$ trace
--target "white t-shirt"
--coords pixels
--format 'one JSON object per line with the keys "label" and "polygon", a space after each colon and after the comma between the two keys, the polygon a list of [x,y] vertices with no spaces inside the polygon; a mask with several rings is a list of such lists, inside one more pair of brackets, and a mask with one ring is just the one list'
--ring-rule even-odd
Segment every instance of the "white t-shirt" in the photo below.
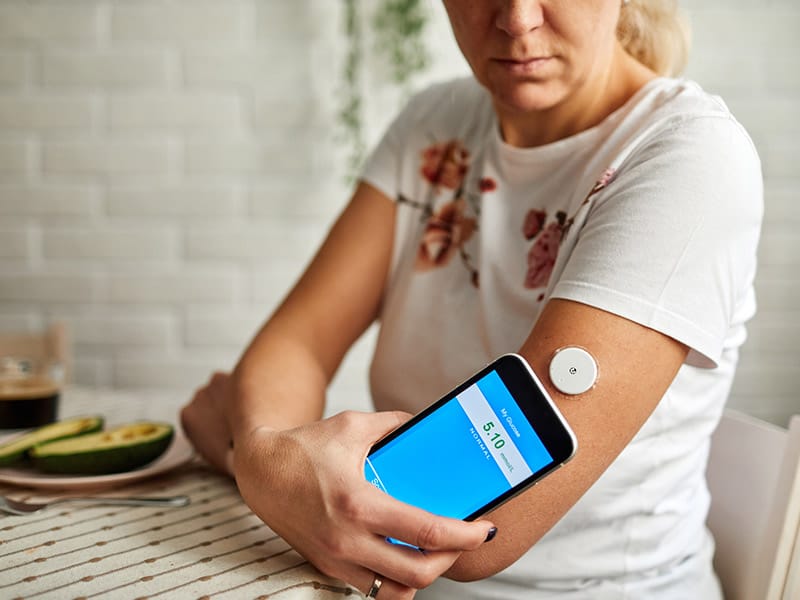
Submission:
{"label": "white t-shirt", "polygon": [[464,585],[442,580],[425,593],[442,598],[714,598],[720,596],[710,563],[714,545],[704,525],[709,501],[704,475],[710,437],[728,395],[747,321],[755,311],[753,284],[762,211],[762,185],[759,161],[751,140],[720,99],[706,93],[689,80],[655,79],[596,127],[545,146],[521,149],[503,143],[489,94],[470,77],[434,86],[414,98],[391,126],[365,166],[363,178],[398,203],[394,249],[370,380],[375,408],[417,412],[497,356],[520,349],[548,298],[566,298],[601,308],[661,332],[688,345],[690,354],[655,411],[621,455],[558,524],[517,562],[493,578]]}

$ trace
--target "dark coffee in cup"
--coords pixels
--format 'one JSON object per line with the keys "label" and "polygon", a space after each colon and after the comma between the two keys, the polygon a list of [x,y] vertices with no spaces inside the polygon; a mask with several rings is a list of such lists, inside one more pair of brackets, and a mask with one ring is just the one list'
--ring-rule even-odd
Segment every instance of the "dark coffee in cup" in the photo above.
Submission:
{"label": "dark coffee in cup", "polygon": [[31,375],[26,377],[0,378],[0,429],[17,429],[37,427],[53,422],[57,419],[60,390],[58,385],[49,377],[37,375]]}

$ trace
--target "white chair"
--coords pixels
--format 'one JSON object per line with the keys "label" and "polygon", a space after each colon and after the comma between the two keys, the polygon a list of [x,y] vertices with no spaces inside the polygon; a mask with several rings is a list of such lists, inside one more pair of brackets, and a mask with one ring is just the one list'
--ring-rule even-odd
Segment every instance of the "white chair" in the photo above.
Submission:
{"label": "white chair", "polygon": [[735,411],[726,411],[712,440],[707,476],[711,497],[708,525],[716,540],[715,567],[727,600],[800,600],[800,414],[793,417],[787,430]]}

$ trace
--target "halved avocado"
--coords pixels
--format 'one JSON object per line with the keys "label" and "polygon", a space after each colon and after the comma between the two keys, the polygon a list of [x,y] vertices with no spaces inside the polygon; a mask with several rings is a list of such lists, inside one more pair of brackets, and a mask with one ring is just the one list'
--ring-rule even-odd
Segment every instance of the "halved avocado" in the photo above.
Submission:
{"label": "halved avocado", "polygon": [[85,416],[61,421],[44,426],[14,438],[0,446],[0,467],[8,466],[22,459],[31,449],[37,445],[96,432],[101,430],[104,422],[102,416]]}
{"label": "halved avocado", "polygon": [[37,468],[49,473],[95,475],[128,471],[144,465],[159,457],[169,446],[174,434],[173,428],[170,424],[151,422],[140,422],[118,426],[106,431],[36,446],[30,451],[30,456]]}

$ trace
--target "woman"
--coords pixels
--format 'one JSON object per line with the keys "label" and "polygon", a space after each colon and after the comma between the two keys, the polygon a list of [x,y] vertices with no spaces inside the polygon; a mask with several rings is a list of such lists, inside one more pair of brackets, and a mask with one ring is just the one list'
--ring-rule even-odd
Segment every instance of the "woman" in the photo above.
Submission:
{"label": "woman", "polygon": [[[711,567],[713,543],[704,526],[709,499],[703,476],[709,441],[725,401],[754,302],[752,287],[762,207],[759,160],[747,135],[721,102],[690,82],[663,77],[682,66],[682,39],[671,0],[444,0],[454,33],[475,77],[435,86],[416,97],[395,121],[368,162],[356,192],[301,280],[252,342],[231,376],[217,373],[182,412],[184,427],[208,461],[235,476],[244,499],[265,522],[323,571],[383,599],[406,598],[437,580],[425,593],[446,598],[719,598],[719,589]],[[580,441],[578,453],[566,467],[474,524],[435,517],[392,500],[363,480],[363,460],[372,443],[495,357],[511,350],[523,355],[538,374],[545,374],[554,351],[567,345],[588,348],[600,367],[596,386],[580,396],[564,396],[545,377],[543,381]],[[382,325],[369,375],[377,414],[346,413],[321,421],[326,388],[348,348],[376,318]],[[388,535],[426,548],[425,554],[384,542]]]}

